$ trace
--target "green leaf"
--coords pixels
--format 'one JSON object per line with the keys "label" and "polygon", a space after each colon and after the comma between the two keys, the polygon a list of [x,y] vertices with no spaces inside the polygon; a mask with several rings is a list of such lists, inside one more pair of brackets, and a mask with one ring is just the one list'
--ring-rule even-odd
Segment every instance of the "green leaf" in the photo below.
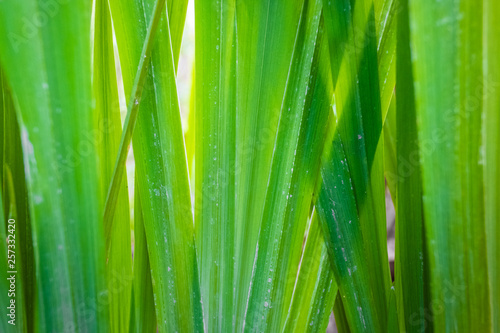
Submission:
{"label": "green leaf", "polygon": [[342,298],[341,294],[337,292],[337,293],[334,305],[334,311],[333,309],[334,314],[335,324],[339,333],[349,333],[350,331],[349,326],[346,315],[344,306],[343,305]]}
{"label": "green leaf", "polygon": [[[389,303],[388,310],[389,308],[388,317],[388,332],[392,333],[396,333],[400,332],[398,321],[397,299],[396,291],[393,285],[389,293]],[[405,332],[404,330],[401,331]]]}
{"label": "green leaf", "polygon": [[233,284],[234,268],[235,212],[235,178],[236,130],[236,49],[235,0],[223,0],[215,3],[211,0],[200,0],[195,5],[196,70],[195,75],[195,131],[195,219],[200,281],[206,331],[233,331],[234,288]]}
{"label": "green leaf", "polygon": [[387,185],[394,202],[395,208],[397,208],[397,190],[398,174],[397,153],[396,148],[397,142],[396,134],[397,136],[396,127],[396,98],[393,94],[384,123],[383,129],[384,141],[384,168]]}
{"label": "green leaf", "polygon": [[484,5],[484,35],[483,39],[484,65],[483,71],[484,75],[484,106],[485,117],[483,128],[483,139],[486,162],[484,172],[485,196],[485,209],[488,263],[492,326],[493,331],[500,331],[500,284],[500,242],[500,214],[498,208],[500,204],[500,156],[499,152],[500,146],[500,97],[500,60],[498,56],[500,52],[500,25],[498,25],[496,13],[500,12],[500,5],[499,1],[485,0]]}
{"label": "green leaf", "polygon": [[[150,71],[146,81],[139,110],[133,141],[138,180],[136,189],[140,196],[151,269],[151,274],[156,305],[156,315],[159,331],[203,331],[202,312],[196,259],[195,255],[193,221],[190,199],[187,166],[175,79],[175,55],[179,50],[172,50],[173,38],[180,38],[169,33],[169,19],[178,24],[180,18],[163,13],[158,25],[158,30],[152,51]],[[151,20],[154,5],[153,1],[138,2],[139,1],[111,1],[111,9],[120,59],[126,96],[131,96],[133,79],[138,65],[141,59],[141,47],[147,32],[146,27]]]}
{"label": "green leaf", "polygon": [[22,2],[1,2],[0,7],[0,43],[2,51],[0,57],[7,80],[15,98],[27,172],[27,183],[33,228],[34,250],[36,261],[39,299],[37,316],[39,325],[35,331],[61,331],[75,329],[86,331],[98,331],[107,329],[107,310],[97,307],[98,299],[105,289],[103,232],[98,210],[98,179],[93,129],[91,99],[91,84],[90,31],[91,3],[87,1],[76,1],[51,5],[44,1],[27,0]]}
{"label": "green leaf", "polygon": [[[131,327],[131,331],[138,333],[145,332],[154,332],[157,326],[157,322],[155,312],[155,305],[148,251],[142,211],[142,207],[139,195],[135,195],[134,212],[134,277],[133,281],[134,313],[135,327]],[[137,175],[136,180],[137,183]]]}
{"label": "green leaf", "polygon": [[[107,0],[96,0],[94,3],[95,7],[93,77],[93,81],[96,104],[96,126],[98,130],[96,138],[96,144],[98,156],[98,168],[101,179],[100,185],[101,203],[104,207],[108,187],[111,182],[117,153],[120,145],[121,125],[117,80],[116,79],[111,18]],[[109,295],[110,329],[114,332],[129,332],[130,318],[132,278],[132,263],[130,223],[130,214],[126,174],[122,174],[117,199],[117,210],[113,217],[112,221],[104,221],[107,256],[107,274]]]}
{"label": "green leaf", "polygon": [[335,105],[338,120],[336,128],[327,143],[323,160],[321,189],[316,207],[319,215],[332,259],[334,271],[350,328],[354,331],[387,330],[388,294],[390,284],[389,269],[387,260],[386,243],[383,165],[382,154],[383,141],[381,137],[382,117],[378,71],[376,34],[369,30],[375,25],[374,4],[370,1],[357,1],[353,5],[349,0],[333,2],[325,1],[325,19],[330,45],[332,76],[338,78],[335,90]]}
{"label": "green leaf", "polygon": [[425,233],[429,256],[431,303],[441,305],[433,307],[433,328],[438,332],[491,331],[491,323],[486,244],[484,198],[483,171],[484,163],[481,151],[481,132],[483,95],[482,44],[482,21],[483,11],[482,4],[473,0],[431,2],[410,1],[410,31],[417,116],[423,187],[423,202],[425,222]]}
{"label": "green leaf", "polygon": [[293,2],[282,0],[243,0],[236,3],[237,37],[237,72],[236,85],[237,89],[236,126],[236,164],[235,168],[236,198],[235,282],[236,296],[236,331],[242,330],[247,304],[256,248],[264,206],[265,196],[269,177],[278,121],[297,31],[303,0]]}
{"label": "green leaf", "polygon": [[[329,67],[328,43],[324,37],[322,20],[318,21],[320,17],[321,4],[308,2],[304,9],[297,38],[293,64],[291,68],[287,90],[286,104],[283,105],[271,174],[270,185],[284,180],[284,187],[280,190],[269,188],[267,193],[265,213],[259,243],[258,257],[254,280],[260,279],[264,281],[264,289],[254,282],[250,301],[258,305],[267,302],[269,306],[269,312],[267,316],[267,330],[272,331],[282,331],[289,312],[289,306],[291,302],[301,256],[304,233],[319,172],[320,159],[326,133],[330,124],[331,107],[330,102],[333,90]],[[297,134],[286,133],[292,128],[287,128],[293,123],[286,119],[293,110],[299,114],[300,127]],[[286,149],[290,149],[288,153],[294,157],[292,166],[280,166]],[[297,136],[296,146],[286,147],[286,140]],[[311,61],[309,76],[299,70],[302,66],[306,71]],[[270,243],[270,253],[260,245]],[[275,199],[281,197],[286,199],[281,201]],[[260,293],[255,292],[260,287]]]}
{"label": "green leaf", "polygon": [[385,121],[387,113],[389,109],[393,94],[396,80],[396,65],[397,19],[397,15],[401,10],[401,3],[397,0],[374,0],[376,33],[377,43],[377,50],[379,81],[382,118]]}
{"label": "green leaf", "polygon": [[127,108],[127,113],[123,127],[125,128],[122,133],[117,157],[106,201],[104,213],[104,222],[106,226],[107,236],[107,248],[109,245],[109,235],[114,217],[118,199],[121,189],[121,183],[124,177],[125,164],[127,159],[128,151],[138,116],[139,105],[148,73],[148,68],[155,39],[155,35],[158,28],[165,3],[165,0],[157,0],[154,4],[153,16],[149,23],[141,54],[139,58],[139,63],[132,88]]}
{"label": "green leaf", "polygon": [[186,153],[188,161],[188,169],[190,172],[190,180],[191,188],[194,184],[194,171],[195,149],[195,139],[196,135],[195,122],[195,109],[194,111],[195,103],[195,87],[196,83],[195,78],[195,71],[193,67],[192,75],[191,92],[189,106],[189,113],[187,119],[187,129],[184,134],[184,137],[186,149]]}
{"label": "green leaf", "polygon": [[[309,158],[319,160],[322,144],[314,146],[314,135],[323,133],[330,106],[325,87],[328,83],[318,80],[319,61],[321,54],[328,51],[326,43],[321,43],[322,39],[321,0],[305,1],[295,42],[295,47],[280,115],[279,123],[261,226],[245,322],[245,330],[254,331],[281,331],[286,315],[280,309],[288,307],[290,296],[285,294],[287,279],[295,280],[300,252],[289,251],[290,247],[301,246],[317,173],[317,168],[306,163],[306,155],[311,149],[315,149]],[[313,101],[314,89],[321,89],[320,96],[324,98]],[[322,123],[313,121],[317,116],[324,119]],[[302,178],[300,174],[307,174],[310,170],[311,176]],[[297,157],[297,150],[304,149]],[[325,102],[326,106],[321,107],[320,102]]]}
{"label": "green leaf", "polygon": [[395,194],[396,224],[396,240],[395,277],[396,281],[399,322],[402,332],[421,332],[425,330],[425,321],[416,320],[425,307],[424,298],[424,249],[422,188],[416,112],[415,107],[414,87],[410,48],[408,8],[408,0],[401,0],[398,16],[398,30],[396,88],[396,122],[394,126],[396,138],[395,147],[396,153],[395,178],[397,189]]}
{"label": "green leaf", "polygon": [[289,311],[284,328],[284,332],[325,332],[329,322],[329,318],[334,304],[338,289],[333,274],[327,248],[322,233],[317,215],[314,211],[310,224],[308,228],[306,241],[300,264],[300,268],[295,285],[293,296]]}

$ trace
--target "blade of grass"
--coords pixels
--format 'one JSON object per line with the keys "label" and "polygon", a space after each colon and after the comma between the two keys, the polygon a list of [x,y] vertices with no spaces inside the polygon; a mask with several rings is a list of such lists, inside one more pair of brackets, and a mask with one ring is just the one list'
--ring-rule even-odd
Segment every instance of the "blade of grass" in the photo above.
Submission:
{"label": "blade of grass", "polygon": [[350,331],[349,326],[346,315],[344,306],[342,301],[342,297],[340,293],[338,291],[337,293],[334,305],[334,311],[333,309],[334,314],[335,324],[339,333],[349,333]]}
{"label": "blade of grass", "polygon": [[[302,148],[299,144],[303,142],[308,134],[314,133],[314,125],[312,129],[305,126],[314,115],[310,108],[313,94],[308,90],[316,88],[321,45],[327,45],[321,42],[322,31],[321,20],[321,1],[305,1],[297,33],[294,51],[281,111],[272,163],[271,173],[269,178],[264,209],[258,243],[245,322],[245,331],[275,331],[280,330],[285,317],[279,312],[282,307],[288,308],[288,304],[281,304],[282,298],[280,294],[284,285],[279,286],[278,278],[284,278],[287,274],[287,266],[283,267],[279,262],[280,254],[286,254],[287,245],[293,244],[286,233],[285,223],[294,224],[302,222],[304,225],[299,237],[303,239],[305,223],[307,218],[311,197],[315,179],[310,180],[310,194],[304,193],[306,208],[302,221],[294,221],[294,212],[287,211],[287,206],[290,198],[291,204],[295,203],[294,199],[288,197],[294,194],[302,196],[294,191],[297,186],[297,173],[294,180],[294,168],[297,168],[297,150]],[[319,108],[318,112],[325,111],[327,117],[328,108]],[[294,280],[296,273],[295,268],[292,279]],[[289,231],[290,236],[294,236],[292,230]],[[306,133],[309,129],[313,133]],[[310,172],[315,173],[316,169]],[[327,51],[326,47],[322,50]]]}
{"label": "blade of grass", "polygon": [[390,105],[396,80],[396,63],[397,19],[397,15],[401,10],[400,2],[396,0],[374,0],[374,6],[376,13],[375,18],[377,45],[378,65],[379,81],[382,118],[385,121]]}
{"label": "blade of grass", "polygon": [[398,175],[397,154],[396,147],[397,143],[396,132],[396,98],[393,94],[384,123],[383,131],[384,139],[384,169],[386,182],[394,202],[395,208],[397,208],[397,189]]}
{"label": "blade of grass", "polygon": [[485,195],[485,208],[488,261],[490,296],[491,304],[492,332],[500,331],[500,287],[498,281],[500,281],[500,229],[500,214],[498,208],[500,204],[500,177],[499,173],[500,167],[500,134],[499,130],[500,126],[500,60],[498,56],[500,52],[500,26],[497,21],[497,15],[500,11],[500,5],[498,1],[486,0],[484,4],[484,28],[483,49],[485,62],[483,70],[484,76],[484,101],[485,117],[483,131],[483,143],[486,153],[486,161],[484,173]]}
{"label": "blade of grass", "polygon": [[[96,0],[94,4],[95,8],[93,78],[94,92],[96,103],[96,127],[98,131],[96,141],[100,179],[101,204],[103,205],[113,173],[115,162],[115,157],[119,149],[121,130],[121,124],[117,81],[116,79],[111,18],[107,0]],[[126,174],[123,174],[119,187],[117,202],[117,211],[114,215],[112,223],[108,220],[104,225],[104,230],[107,253],[107,271],[109,296],[110,328],[112,332],[129,332],[130,318],[132,278],[132,263],[130,223],[130,214]]]}
{"label": "blade of grass", "polygon": [[400,331],[398,320],[398,315],[397,296],[396,291],[394,286],[392,286],[390,292],[389,291],[388,321],[388,332],[391,333],[399,333]]}
{"label": "blade of grass", "polygon": [[202,297],[205,323],[205,331],[221,331],[225,332],[233,330],[233,307],[234,289],[233,284],[234,268],[235,188],[236,112],[236,61],[235,0],[223,0],[215,4],[212,0],[196,1],[195,8],[196,67],[195,126],[196,131],[195,142],[195,220],[201,292]]}
{"label": "blade of grass", "polygon": [[[401,9],[398,2],[394,0],[374,0],[374,20],[368,20],[355,28],[356,35],[353,42],[347,34],[339,34],[331,38],[335,38],[331,40],[336,46],[338,60],[332,63],[332,79],[335,88],[337,85],[339,75],[343,75],[347,69],[352,54],[362,51],[364,47],[364,38],[376,38],[378,65],[378,72],[382,115],[382,119],[385,120],[393,92],[395,83],[395,61],[396,39],[396,21],[395,16]],[[354,6],[353,12],[361,12]],[[362,2],[358,2],[357,7],[361,7]]]}
{"label": "blade of grass", "polygon": [[[137,187],[141,200],[156,306],[156,315],[159,331],[202,331],[203,327],[197,266],[195,254],[193,222],[190,199],[187,166],[176,87],[174,59],[179,50],[172,50],[171,36],[169,30],[170,14],[163,14],[158,25],[159,29],[151,56],[151,70],[145,85],[133,141],[137,174],[138,178]],[[153,0],[140,3],[129,1],[111,1],[111,7],[123,76],[123,80],[126,96],[131,96],[134,73],[141,59],[140,46],[146,34],[146,26],[152,19]],[[178,24],[177,17],[172,17],[172,21]]]}
{"label": "blade of grass", "polygon": [[398,23],[397,65],[396,106],[396,122],[395,126],[396,140],[396,184],[397,188],[395,197],[396,219],[396,253],[395,263],[397,275],[395,277],[398,296],[398,311],[401,331],[408,332],[422,332],[425,328],[425,321],[415,320],[415,316],[419,316],[425,307],[424,298],[424,259],[423,248],[424,244],[423,223],[422,186],[418,140],[417,121],[415,108],[414,87],[410,47],[408,4],[408,0],[399,0],[400,10],[397,17]]}
{"label": "blade of grass", "polygon": [[433,326],[435,331],[448,332],[487,331],[491,330],[489,292],[486,259],[486,245],[483,181],[483,164],[480,150],[483,90],[482,59],[482,25],[483,5],[474,1],[458,1],[426,2],[410,1],[410,36],[412,44],[412,55],[421,160],[425,230],[430,262],[430,287],[432,304],[441,304],[440,311],[433,311]]}
{"label": "blade of grass", "polygon": [[[306,224],[310,211],[313,194],[319,172],[319,163],[326,133],[331,122],[329,118],[331,111],[330,103],[333,90],[329,67],[328,45],[323,33],[323,25],[314,20],[314,16],[320,17],[320,14],[311,9],[306,9],[300,25],[302,30],[299,34],[306,35],[303,42],[299,37],[296,42],[297,48],[294,55],[297,59],[289,77],[296,75],[300,57],[307,58],[306,63],[309,59],[309,54],[303,53],[308,47],[312,48],[316,42],[316,48],[313,54],[314,58],[310,71],[310,76],[304,96],[302,120],[294,153],[293,167],[290,171],[289,187],[282,195],[287,198],[283,203],[284,207],[280,208],[280,204],[275,204],[274,208],[267,207],[268,211],[262,226],[267,228],[271,222],[275,228],[275,234],[262,234],[261,240],[269,239],[274,240],[273,253],[277,257],[269,257],[259,245],[259,255],[269,258],[266,264],[270,272],[256,268],[255,279],[262,275],[264,280],[271,278],[271,283],[267,283],[268,294],[261,294],[261,302],[269,302],[269,313],[267,319],[269,331],[282,331],[287,317],[292,297],[301,256]],[[276,154],[273,166],[277,165],[283,149],[277,146],[275,150]],[[289,111],[283,108],[283,119]],[[294,86],[288,86],[287,90],[294,91]],[[284,145],[283,135],[279,144]],[[269,218],[272,211],[272,223]],[[284,121],[279,126],[288,124]],[[285,131],[282,127],[277,131]],[[266,205],[270,204],[266,198]],[[271,192],[267,194],[272,198]],[[295,82],[290,79],[290,83]]]}
{"label": "blade of grass", "polygon": [[104,213],[104,222],[106,226],[106,230],[111,230],[113,226],[108,226],[108,224],[112,225],[118,199],[121,187],[121,182],[124,176],[125,164],[137,119],[139,109],[139,105],[148,73],[148,66],[154,44],[156,32],[162,15],[166,0],[157,0],[154,5],[153,18],[149,23],[137,70],[127,106],[127,113],[123,127],[118,153],[106,201]]}
{"label": "blade of grass", "polygon": [[173,54],[174,62],[174,66],[177,71],[179,61],[179,57],[185,23],[186,16],[188,4],[188,0],[167,0],[166,3],[167,10],[167,14],[169,19],[169,27],[171,39],[171,45]]}
{"label": "blade of grass", "polygon": [[[288,314],[299,267],[307,221],[311,210],[311,206],[315,199],[314,192],[318,180],[321,155],[324,145],[324,141],[331,126],[333,116],[331,103],[333,94],[333,89],[329,64],[328,42],[324,34],[323,22],[320,22],[317,40],[318,48],[311,71],[311,76],[317,74],[315,78],[311,78],[307,90],[306,102],[297,147],[289,192],[282,224],[282,234],[279,244],[279,251],[272,286],[272,291],[270,303],[274,304],[270,311],[271,331],[282,330]],[[272,223],[277,223],[281,220],[276,220]]]}
{"label": "blade of grass", "polygon": [[[155,305],[149,260],[146,236],[144,228],[144,223],[142,211],[142,207],[139,195],[135,195],[134,212],[134,279],[133,284],[134,310],[135,327],[131,327],[131,331],[138,333],[145,332],[154,332],[157,326],[157,322],[155,312]],[[136,175],[136,188],[138,188],[137,179]]]}
{"label": "blade of grass", "polygon": [[383,166],[381,129],[382,117],[379,83],[376,36],[369,30],[375,23],[373,3],[369,1],[358,1],[353,5],[347,0],[338,2],[325,2],[325,21],[329,37],[333,76],[337,77],[334,71],[338,68],[338,77],[335,92],[336,109],[339,113],[337,127],[326,147],[322,171],[322,186],[316,206],[333,261],[334,271],[351,330],[357,331],[376,330],[386,331],[388,299],[387,295],[390,285],[389,269],[387,260],[386,243]]}
{"label": "blade of grass", "polygon": [[[27,173],[27,181],[33,229],[34,248],[39,286],[38,323],[37,331],[61,331],[76,328],[85,331],[105,330],[107,326],[107,310],[97,306],[99,297],[105,290],[103,232],[98,213],[98,182],[95,155],[94,138],[90,137],[94,128],[91,118],[90,31],[91,3],[83,0],[49,6],[44,1],[28,1],[1,4],[0,42],[2,50],[0,57],[8,81],[16,100]],[[51,11],[50,20],[47,10]]]}
{"label": "blade of grass", "polygon": [[[147,246],[147,241],[144,228],[144,222],[139,192],[137,189],[134,193],[134,262],[134,269],[132,310],[131,317],[132,323],[131,330],[135,330],[135,332],[147,332],[154,331],[157,326],[153,289],[151,277],[151,271]],[[180,45],[182,38],[182,33],[183,23],[186,15],[187,1],[167,1],[167,12],[172,23],[171,26],[172,47],[175,67],[177,67],[179,57]],[[136,183],[134,188],[138,189],[139,185]],[[138,176],[134,177],[137,181]]]}
{"label": "blade of grass", "polygon": [[328,252],[316,213],[314,212],[307,232],[307,236],[293,295],[288,314],[284,327],[283,332],[325,332],[328,325],[331,312],[333,308],[338,288],[335,281],[331,267],[331,262],[328,256]]}
{"label": "blade of grass", "polygon": [[194,172],[195,146],[196,131],[195,124],[195,95],[196,97],[195,88],[196,83],[195,78],[195,72],[194,67],[192,73],[191,92],[189,106],[189,112],[187,124],[187,129],[184,135],[185,144],[186,148],[186,153],[188,161],[188,169],[190,173],[190,181],[191,187],[193,186],[195,173]]}
{"label": "blade of grass", "polygon": [[269,176],[278,120],[290,63],[303,0],[297,1],[292,4],[288,1],[280,0],[244,0],[236,2],[237,30],[237,74],[236,159],[235,176],[237,201],[236,205],[235,276],[236,302],[236,331],[242,330],[253,266],[261,219],[264,207],[265,194]]}

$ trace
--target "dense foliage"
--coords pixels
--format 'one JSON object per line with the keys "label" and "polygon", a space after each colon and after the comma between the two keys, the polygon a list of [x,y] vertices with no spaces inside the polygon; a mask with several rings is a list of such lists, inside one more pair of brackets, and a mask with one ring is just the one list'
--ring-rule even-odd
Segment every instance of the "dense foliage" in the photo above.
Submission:
{"label": "dense foliage", "polygon": [[[0,182],[0,287],[0,332],[325,332],[333,310],[339,332],[500,332],[500,51],[499,2],[494,0],[194,0],[195,56],[190,108],[180,110],[177,74],[188,0],[0,0]],[[385,190],[388,186],[396,211],[396,247],[393,282],[387,255]],[[129,152],[132,146],[135,176],[127,177]]]}

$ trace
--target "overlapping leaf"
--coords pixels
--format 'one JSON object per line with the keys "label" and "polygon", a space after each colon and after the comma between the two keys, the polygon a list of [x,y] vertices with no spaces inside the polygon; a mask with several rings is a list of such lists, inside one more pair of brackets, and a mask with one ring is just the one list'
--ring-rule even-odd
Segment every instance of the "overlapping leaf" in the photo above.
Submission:
{"label": "overlapping leaf", "polygon": [[318,218],[314,212],[307,232],[307,236],[305,246],[300,264],[300,268],[295,286],[292,300],[284,328],[283,332],[324,332],[329,322],[330,315],[335,301],[338,289],[331,267],[331,263]]}
{"label": "overlapping leaf", "polygon": [[[190,200],[187,166],[175,79],[175,64],[172,45],[180,45],[177,39],[180,35],[171,36],[169,28],[169,19],[177,23],[186,14],[174,16],[162,14],[151,57],[151,65],[142,96],[133,141],[138,180],[136,189],[140,196],[149,254],[158,326],[160,330],[185,331],[202,331],[202,318],[198,279],[192,214]],[[118,46],[126,96],[130,96],[136,66],[140,61],[142,44],[146,35],[146,28],[151,19],[154,5],[153,1],[140,2],[132,1],[112,1],[111,6]]]}
{"label": "overlapping leaf", "polygon": [[[108,2],[104,0],[95,0],[94,23],[93,81],[96,106],[95,118],[97,131],[96,142],[98,157],[98,169],[101,177],[100,200],[102,207],[99,211],[103,212],[106,197],[115,166],[115,160],[120,144],[121,124],[114,56],[112,28]],[[130,211],[129,207],[126,174],[122,174],[118,193],[117,208],[112,220],[106,220],[104,225],[106,248],[108,286],[109,294],[110,330],[114,332],[120,332],[129,331],[131,302],[132,274],[132,261],[130,227]]]}
{"label": "overlapping leaf", "polygon": [[236,330],[242,330],[248,296],[260,226],[269,176],[278,120],[292,55],[303,0],[292,3],[284,0],[243,0],[236,3],[237,38],[237,72],[236,82],[237,88],[236,145],[236,164],[235,169],[236,199],[235,279],[236,301]]}
{"label": "overlapping leaf", "polygon": [[389,277],[386,248],[384,190],[381,130],[382,126],[382,115],[377,56],[377,45],[376,33],[370,30],[375,24],[375,11],[373,1],[340,1],[338,2],[325,2],[325,19],[330,45],[332,69],[334,78],[338,77],[335,92],[335,102],[338,120],[335,131],[327,142],[321,174],[322,185],[317,204],[318,214],[324,226],[324,231],[332,258],[334,271],[350,328],[355,331],[380,330],[384,332],[387,328]]}
{"label": "overlapping leaf", "polygon": [[0,57],[7,79],[15,97],[26,165],[31,218],[33,223],[34,251],[37,265],[39,326],[40,331],[60,331],[77,328],[89,331],[104,330],[107,326],[107,309],[97,306],[99,297],[105,289],[103,232],[98,209],[98,181],[91,109],[90,41],[89,26],[92,5],[88,2],[57,3],[52,6],[43,1],[30,1],[1,3],[0,41],[2,50]]}
{"label": "overlapping leaf", "polygon": [[317,1],[305,1],[295,43],[295,48],[281,112],[262,222],[247,314],[246,327],[251,330],[255,329],[273,331],[283,330],[292,296],[301,254],[305,228],[310,209],[319,169],[319,162],[331,111],[330,101],[332,94],[332,87],[329,73],[328,52],[328,45],[324,35],[321,12],[322,4]]}

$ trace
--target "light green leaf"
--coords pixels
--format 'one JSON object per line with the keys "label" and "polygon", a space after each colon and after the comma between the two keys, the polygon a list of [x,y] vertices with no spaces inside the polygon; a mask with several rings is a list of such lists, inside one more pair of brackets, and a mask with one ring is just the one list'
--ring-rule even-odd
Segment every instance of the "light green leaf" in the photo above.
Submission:
{"label": "light green leaf", "polygon": [[300,268],[295,285],[293,296],[289,311],[284,328],[283,332],[325,332],[328,325],[331,312],[333,308],[338,289],[334,277],[328,252],[316,213],[314,212],[309,226],[307,232],[307,236],[303,253],[300,264]]}
{"label": "light green leaf", "polygon": [[[328,118],[332,115],[330,102],[333,90],[329,67],[328,43],[324,37],[322,20],[316,21],[320,16],[321,3],[308,2],[304,10],[296,43],[295,60],[291,68],[290,77],[303,77],[306,83],[304,97],[300,96],[302,87],[297,89],[298,102],[290,102],[295,92],[294,85],[301,85],[301,81],[290,80],[286,90],[290,95],[282,109],[282,115],[278,132],[279,140],[275,149],[273,168],[277,167],[283,156],[286,139],[297,136],[296,146],[293,152],[293,166],[290,170],[278,171],[272,170],[271,179],[275,183],[281,177],[285,182],[288,176],[289,187],[277,191],[277,197],[283,196],[287,199],[279,203],[274,201],[270,187],[267,195],[265,213],[262,227],[267,228],[272,225],[272,234],[262,228],[258,255],[266,259],[265,268],[258,267],[264,263],[257,261],[255,279],[263,278],[265,286],[259,303],[265,302],[269,303],[269,312],[267,319],[268,331],[282,331],[289,313],[289,306],[291,302],[301,256],[304,233],[319,172],[320,159],[327,130],[331,123]],[[296,107],[303,107],[298,135],[285,134],[290,122],[285,121],[288,113]],[[310,70],[309,78],[302,74],[296,74],[301,65],[307,67],[311,53],[314,57]],[[268,256],[260,244],[271,241],[271,249],[273,256]],[[258,303],[254,298],[249,301]],[[264,293],[267,287],[269,293]]]}
{"label": "light green leaf", "polygon": [[395,195],[396,223],[396,233],[395,284],[397,296],[399,323],[402,332],[422,332],[425,328],[425,322],[417,319],[425,308],[424,297],[424,250],[422,188],[416,112],[415,107],[414,87],[410,48],[408,9],[408,0],[401,0],[398,18],[397,70],[396,99],[395,103],[396,107],[395,114],[396,122],[393,129],[396,136],[395,147],[396,154],[395,169],[395,184],[397,188]]}
{"label": "light green leaf", "polygon": [[[95,20],[94,29],[93,78],[94,92],[96,103],[96,125],[97,130],[96,143],[98,158],[98,168],[100,176],[101,212],[104,207],[105,200],[112,177],[117,153],[120,145],[121,125],[118,91],[115,69],[112,26],[108,3],[106,0],[96,0],[94,4],[95,8],[94,14]],[[129,332],[130,318],[132,278],[132,261],[130,223],[130,214],[126,174],[123,174],[119,187],[117,202],[117,210],[111,221],[107,220],[104,225],[107,254],[107,270],[110,320],[110,328],[112,332]]]}
{"label": "light green leaf", "polygon": [[[135,322],[135,327],[130,328],[132,332],[140,333],[143,332],[154,332],[157,326],[157,322],[155,312],[155,306],[148,251],[142,211],[142,207],[139,195],[135,195],[134,212],[134,268],[133,291],[134,303],[133,314]],[[136,189],[137,187],[137,177],[136,175]]]}
{"label": "light green leaf", "polygon": [[483,93],[482,50],[482,4],[475,1],[465,0],[458,1],[424,2],[411,0],[409,4],[410,12],[410,31],[417,116],[423,187],[423,202],[425,222],[425,233],[429,256],[431,304],[435,304],[432,324],[436,332],[448,332],[490,331],[491,327],[490,301],[489,297],[484,205],[483,160],[480,147],[482,137],[481,133]]}
{"label": "light green leaf", "polygon": [[200,0],[195,3],[196,36],[195,109],[195,199],[195,219],[201,293],[202,297],[205,323],[205,331],[218,331],[227,332],[233,330],[234,290],[233,282],[234,270],[235,212],[235,175],[236,131],[236,49],[235,0],[222,0],[215,3],[211,0]]}
{"label": "light green leaf", "polygon": [[[287,313],[282,313],[281,309],[290,303],[291,294],[286,295],[285,290],[288,281],[295,280],[300,252],[289,251],[290,247],[301,246],[318,168],[305,163],[305,155],[312,149],[317,148],[309,159],[320,158],[322,145],[315,146],[313,138],[317,129],[320,137],[326,130],[320,126],[325,126],[330,106],[325,87],[327,83],[318,79],[318,72],[321,53],[327,52],[327,44],[322,42],[321,0],[305,1],[296,38],[294,51],[283,102],[280,114],[279,123],[261,226],[245,322],[245,331],[281,331]],[[326,107],[321,107],[321,99],[313,101],[314,89],[321,89],[320,96],[324,98]],[[300,174],[311,172],[311,176],[300,179]],[[312,121],[316,116],[325,120],[321,123]],[[297,157],[297,150],[305,149]],[[304,191],[297,192],[303,186]]]}
{"label": "light green leaf", "polygon": [[[107,329],[107,309],[98,308],[98,299],[105,289],[103,232],[98,207],[98,180],[91,105],[91,76],[90,27],[91,3],[87,1],[78,1],[59,3],[54,7],[43,1],[28,0],[20,2],[0,2],[0,57],[7,80],[15,98],[27,172],[27,183],[33,229],[34,249],[39,287],[38,324],[37,331],[61,331],[75,329],[94,332]],[[49,19],[48,10],[57,12]],[[40,25],[38,19],[46,21]]]}
{"label": "light green leaf", "polygon": [[155,38],[164,8],[165,0],[157,0],[154,4],[154,8],[152,16],[147,29],[141,54],[139,58],[139,63],[130,95],[127,108],[127,114],[123,125],[124,129],[121,136],[117,157],[106,200],[104,215],[104,223],[106,227],[106,245],[109,246],[109,232],[113,229],[112,225],[119,196],[122,188],[121,183],[125,174],[125,165],[138,115],[139,105],[146,82],[148,71],[148,67],[155,42]]}
{"label": "light green leaf", "polygon": [[[159,23],[151,58],[151,68],[145,84],[133,139],[135,161],[138,179],[136,189],[139,193],[144,220],[156,307],[156,315],[159,331],[202,331],[203,326],[194,239],[193,220],[190,201],[187,167],[175,78],[174,54],[178,54],[178,50],[173,50],[171,41],[179,36],[171,36],[169,30],[169,19],[177,23],[179,18],[163,13]],[[147,22],[151,22],[154,5],[153,1],[138,2],[130,1],[110,1],[121,65],[126,96],[131,96],[133,79],[141,57],[141,45],[145,39]]]}
{"label": "light green leaf", "polygon": [[323,160],[321,189],[316,207],[318,212],[333,261],[334,271],[350,328],[355,331],[387,330],[388,299],[387,295],[390,285],[389,269],[387,260],[386,241],[383,167],[382,152],[383,141],[381,137],[382,117],[377,56],[377,45],[376,34],[369,30],[375,25],[374,4],[370,1],[356,1],[353,6],[349,0],[333,2],[325,1],[325,21],[330,44],[333,77],[338,77],[335,92],[335,101],[338,123],[328,142]]}
{"label": "light green leaf", "polygon": [[384,123],[383,129],[384,141],[384,164],[385,178],[396,209],[397,205],[396,200],[397,198],[397,188],[398,176],[397,153],[396,148],[397,142],[396,134],[397,136],[396,127],[396,98],[393,94]]}
{"label": "light green leaf", "polygon": [[[382,115],[382,119],[385,120],[393,96],[396,79],[396,67],[397,15],[401,10],[401,3],[397,0],[374,0],[376,33],[377,43],[377,51],[380,95]],[[367,33],[374,33],[372,31]]]}
{"label": "light green leaf", "polygon": [[237,73],[236,160],[235,174],[236,190],[236,227],[235,254],[236,324],[235,329],[241,332],[248,300],[249,290],[260,226],[269,177],[278,121],[297,31],[303,0],[293,2],[282,0],[242,0],[236,2],[237,38]]}
{"label": "light green leaf", "polygon": [[500,13],[500,2],[492,0],[485,0],[484,5],[484,34],[483,41],[484,63],[483,73],[484,91],[484,106],[483,145],[485,150],[486,160],[484,172],[485,196],[485,209],[488,262],[492,325],[492,331],[500,331],[500,286],[498,282],[500,278],[500,215],[499,211],[500,203],[500,130],[500,57],[500,27],[496,13]]}

